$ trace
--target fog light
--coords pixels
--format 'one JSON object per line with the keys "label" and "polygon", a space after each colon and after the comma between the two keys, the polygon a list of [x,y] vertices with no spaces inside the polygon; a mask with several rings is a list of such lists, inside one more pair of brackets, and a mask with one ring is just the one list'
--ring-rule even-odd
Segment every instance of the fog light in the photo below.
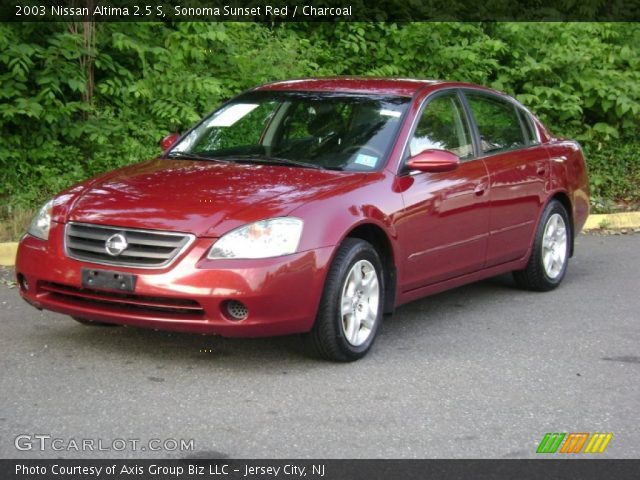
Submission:
{"label": "fog light", "polygon": [[20,286],[23,291],[29,291],[29,284],[27,279],[22,274],[18,273],[17,275],[17,279]]}
{"label": "fog light", "polygon": [[247,318],[248,314],[248,308],[241,302],[234,300],[230,300],[225,302],[224,308],[228,317],[233,320],[239,321]]}

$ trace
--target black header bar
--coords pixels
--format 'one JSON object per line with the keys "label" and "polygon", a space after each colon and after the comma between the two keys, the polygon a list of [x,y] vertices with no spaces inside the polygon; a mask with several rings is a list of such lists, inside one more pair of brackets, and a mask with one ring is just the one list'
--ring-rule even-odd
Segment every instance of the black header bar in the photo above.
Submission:
{"label": "black header bar", "polygon": [[100,22],[111,21],[129,22],[144,21],[174,22],[179,21],[234,21],[295,22],[373,21],[401,22],[416,21],[597,21],[628,22],[640,20],[640,0],[480,0],[476,2],[449,0],[179,0],[172,1],[154,0],[2,0],[0,7],[0,20],[7,22],[92,21]]}

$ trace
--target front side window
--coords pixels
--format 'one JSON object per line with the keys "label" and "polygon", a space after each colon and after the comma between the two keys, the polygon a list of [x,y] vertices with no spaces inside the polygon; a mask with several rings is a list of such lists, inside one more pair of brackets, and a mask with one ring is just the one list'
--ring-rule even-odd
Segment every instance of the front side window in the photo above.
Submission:
{"label": "front side window", "polygon": [[525,146],[526,142],[516,108],[513,104],[496,97],[474,93],[465,93],[468,102],[476,122],[479,131],[481,143],[481,151],[485,154],[490,154]]}
{"label": "front side window", "polygon": [[260,91],[249,93],[237,98],[212,114],[193,130],[168,153],[169,158],[192,155],[198,158],[236,162],[257,162],[286,164],[295,166],[357,171],[370,171],[380,168],[390,150],[410,99],[403,97],[371,96],[328,93]]}
{"label": "front side window", "polygon": [[425,107],[410,143],[410,155],[414,156],[427,149],[434,149],[447,150],[453,152],[461,159],[470,158],[473,154],[473,149],[470,131],[464,111],[457,95],[453,93],[439,96],[430,101]]}

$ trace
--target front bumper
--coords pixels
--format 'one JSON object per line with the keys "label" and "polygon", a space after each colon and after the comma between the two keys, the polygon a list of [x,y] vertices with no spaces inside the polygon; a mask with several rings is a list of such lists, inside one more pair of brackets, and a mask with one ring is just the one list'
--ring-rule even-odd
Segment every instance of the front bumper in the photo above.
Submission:
{"label": "front bumper", "polygon": [[[101,265],[71,259],[64,253],[64,225],[52,223],[49,240],[43,241],[28,235],[21,240],[17,254],[16,269],[22,297],[35,307],[92,320],[150,328],[238,337],[268,336],[306,332],[310,330],[315,319],[333,249],[327,247],[275,258],[251,260],[206,260],[206,253],[214,241],[210,238],[199,238],[167,268],[153,270]],[[131,294],[83,289],[81,283],[81,268],[92,268],[133,274],[137,276],[135,291]],[[241,302],[249,310],[245,320],[234,320],[227,313],[226,304],[230,301]]]}

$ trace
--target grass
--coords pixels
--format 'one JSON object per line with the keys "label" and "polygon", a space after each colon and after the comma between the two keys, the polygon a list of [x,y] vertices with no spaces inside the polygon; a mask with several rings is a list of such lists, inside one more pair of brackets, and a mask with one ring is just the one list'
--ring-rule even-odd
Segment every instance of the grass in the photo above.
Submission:
{"label": "grass", "polygon": [[35,211],[31,209],[23,209],[13,209],[10,211],[2,211],[0,218],[0,242],[10,242],[17,241],[21,235],[25,233],[35,213]]}
{"label": "grass", "polygon": [[598,226],[600,229],[604,230],[609,228],[609,223],[607,219],[602,219],[604,220],[601,220]]}

